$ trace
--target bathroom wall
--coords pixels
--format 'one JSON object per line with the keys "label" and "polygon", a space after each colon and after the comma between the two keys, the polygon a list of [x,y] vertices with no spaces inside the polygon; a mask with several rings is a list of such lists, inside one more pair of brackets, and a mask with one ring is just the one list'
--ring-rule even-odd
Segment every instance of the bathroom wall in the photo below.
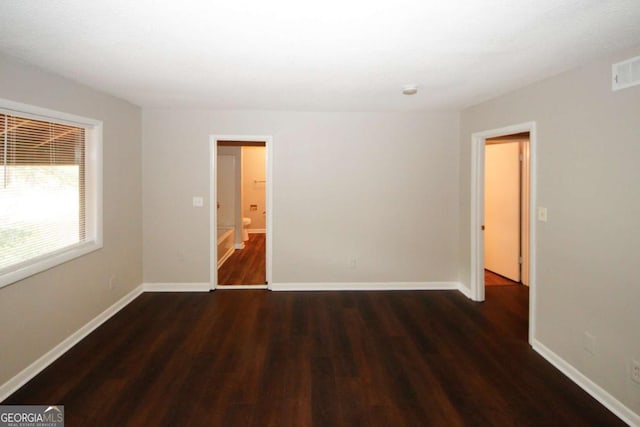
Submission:
{"label": "bathroom wall", "polygon": [[218,154],[216,164],[217,168],[216,172],[217,182],[217,198],[216,202],[217,206],[217,226],[225,228],[236,227],[236,212],[235,208],[236,202],[236,198],[240,196],[240,192],[235,182],[236,169],[241,166],[236,165],[235,157],[230,155],[222,155]]}
{"label": "bathroom wall", "polygon": [[207,282],[209,278],[209,202],[202,208],[193,208],[191,201],[194,195],[209,197],[209,135],[271,135],[273,139],[273,279],[274,283],[331,282],[409,282],[458,281],[458,269],[459,131],[458,113],[333,113],[157,109],[143,109],[143,126],[144,277],[144,282]]}
{"label": "bathroom wall", "polygon": [[[265,157],[266,151],[265,147],[242,147],[242,215],[252,220],[249,230],[266,230],[266,204],[265,202],[266,178]],[[249,209],[251,205],[257,205],[257,209],[253,210]]]}
{"label": "bathroom wall", "polygon": [[235,171],[235,187],[237,191],[235,199],[234,214],[233,226],[235,227],[235,234],[234,241],[236,245],[242,245],[242,227],[241,229],[242,209],[242,160],[241,147],[220,146],[217,149],[217,155],[226,155],[234,157],[236,166]]}

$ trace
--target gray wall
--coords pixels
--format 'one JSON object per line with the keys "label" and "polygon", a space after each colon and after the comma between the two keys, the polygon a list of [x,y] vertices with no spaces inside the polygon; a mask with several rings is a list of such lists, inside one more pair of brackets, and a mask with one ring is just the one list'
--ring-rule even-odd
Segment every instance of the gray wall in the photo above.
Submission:
{"label": "gray wall", "polygon": [[[0,96],[5,99],[92,118],[103,121],[103,158],[104,248],[0,289],[0,384],[4,383],[106,309],[141,283],[141,117],[139,108],[125,102],[4,56],[0,56]],[[116,274],[116,290],[108,290],[109,278]]]}
{"label": "gray wall", "polygon": [[[466,110],[461,115],[460,179],[461,187],[460,223],[461,277],[464,284],[469,285],[470,146],[472,133],[530,121],[537,122],[538,138],[538,206],[548,207],[548,223],[537,223],[537,332],[535,338],[634,411],[640,414],[640,387],[629,379],[631,358],[640,359],[640,281],[638,268],[640,264],[640,165],[640,86],[617,92],[611,92],[611,64],[640,54],[639,47],[615,55]],[[595,356],[585,352],[582,343],[585,330],[596,336]]]}
{"label": "gray wall", "polygon": [[[209,134],[273,135],[273,283],[320,282],[458,281],[458,113],[427,114],[250,112],[198,111],[144,109],[143,115],[144,282],[209,282],[209,208],[193,208],[190,200],[195,195],[209,196]],[[349,269],[348,257],[357,258],[357,268]]]}

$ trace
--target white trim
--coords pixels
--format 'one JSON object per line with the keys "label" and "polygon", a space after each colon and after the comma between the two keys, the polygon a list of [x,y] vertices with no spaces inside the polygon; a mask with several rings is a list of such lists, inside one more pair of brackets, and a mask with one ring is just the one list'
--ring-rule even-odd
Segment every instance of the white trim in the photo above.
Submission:
{"label": "white trim", "polygon": [[144,292],[210,292],[210,287],[209,283],[205,282],[186,282],[184,283],[143,283],[143,288]]}
{"label": "white trim", "polygon": [[484,222],[484,164],[485,140],[489,138],[525,132],[529,132],[530,136],[530,176],[529,267],[529,286],[530,290],[529,301],[529,343],[532,344],[535,338],[536,322],[536,219],[535,215],[537,187],[537,139],[536,122],[532,121],[496,129],[473,133],[471,137],[471,189],[470,212],[470,270],[469,297],[475,301],[484,301],[485,296],[484,275],[484,240],[481,227]]}
{"label": "white trim", "polygon": [[273,291],[373,291],[392,290],[396,291],[417,290],[460,290],[461,284],[457,282],[323,282],[307,283],[276,283],[270,284],[269,289]]}
{"label": "white trim", "polygon": [[102,244],[95,241],[89,241],[76,244],[60,250],[46,254],[17,265],[6,267],[7,271],[0,274],[0,288],[7,286],[18,281],[47,270],[102,248]]}
{"label": "white trim", "polygon": [[640,415],[635,413],[621,402],[595,383],[573,366],[551,350],[539,341],[534,339],[532,345],[533,349],[575,383],[595,399],[626,423],[632,426],[640,426]]}
{"label": "white trim", "polygon": [[0,98],[0,109],[11,110],[6,112],[13,113],[18,112],[35,119],[42,119],[53,118],[67,124],[76,126],[79,125],[84,127],[100,125],[103,123],[98,120],[77,115],[62,112],[55,110],[40,107],[28,104],[17,102],[2,98]]}
{"label": "white trim", "polygon": [[234,244],[234,248],[240,250],[244,249],[245,247],[245,245],[243,241],[242,243],[238,243]]}
{"label": "white trim", "polygon": [[272,283],[272,269],[273,239],[273,216],[274,212],[273,195],[273,178],[274,174],[273,169],[274,160],[273,149],[273,141],[270,136],[266,141],[266,145],[265,149],[266,153],[266,188],[265,207],[267,212],[266,217],[266,226],[267,230],[265,238],[266,253],[265,266],[265,280],[267,284]]}
{"label": "white trim", "polygon": [[86,149],[86,157],[87,163],[90,167],[86,167],[86,199],[85,204],[87,212],[85,217],[87,232],[87,240],[25,261],[19,264],[15,264],[7,267],[0,274],[0,288],[90,253],[103,247],[103,131],[103,122],[98,120],[44,108],[0,98],[0,112],[28,117],[38,120],[52,121],[82,127],[88,130]]}
{"label": "white trim", "polygon": [[458,289],[459,293],[460,292],[468,298],[473,300],[472,295],[470,289],[465,286],[461,283],[460,282]]}
{"label": "white trim", "polygon": [[218,260],[217,265],[218,270],[224,263],[228,258],[232,256],[235,250],[234,247],[232,247],[227,250],[227,252]]}
{"label": "white trim", "polygon": [[215,290],[263,290],[268,289],[268,287],[265,283],[265,285],[218,285]]}
{"label": "white trim", "polygon": [[210,289],[215,289],[218,280],[217,269],[217,261],[214,264],[213,260],[217,260],[217,234],[214,230],[217,230],[217,148],[217,138],[210,136],[209,148],[210,152],[209,173],[209,178],[208,182],[210,187],[209,192],[210,225],[209,229],[210,239],[210,250],[209,254],[210,274]]}
{"label": "white trim", "polygon": [[[217,193],[216,185],[217,181],[216,170],[217,172],[217,144],[219,140],[246,141],[265,141],[266,183],[265,189],[266,195],[266,267],[266,281],[271,284],[272,266],[272,252],[273,184],[273,139],[271,136],[259,135],[210,135],[209,140],[210,161],[209,174],[209,183],[210,189],[209,194],[210,226],[210,230],[215,230],[217,227],[217,211],[216,207]],[[214,232],[210,232],[210,250],[209,254],[210,274],[209,290],[217,289],[218,278],[217,263],[212,261],[217,259],[217,239]]]}
{"label": "white trim", "polygon": [[266,229],[259,229],[255,228],[257,229],[247,229],[246,231],[250,234],[262,234],[266,233]]}
{"label": "white trim", "polygon": [[136,298],[143,292],[143,286],[139,285],[101,313],[72,334],[5,383],[0,386],[0,401],[4,400],[34,377],[87,336],[93,331],[121,310]]}
{"label": "white trim", "polygon": [[483,273],[484,265],[484,255],[483,240],[481,231],[481,227],[484,221],[484,186],[485,138],[475,135],[472,135],[471,158],[471,186],[470,219],[471,235],[470,240],[471,244],[470,259],[471,263],[470,268],[470,279],[469,288],[472,300],[477,301],[484,301],[484,277]]}

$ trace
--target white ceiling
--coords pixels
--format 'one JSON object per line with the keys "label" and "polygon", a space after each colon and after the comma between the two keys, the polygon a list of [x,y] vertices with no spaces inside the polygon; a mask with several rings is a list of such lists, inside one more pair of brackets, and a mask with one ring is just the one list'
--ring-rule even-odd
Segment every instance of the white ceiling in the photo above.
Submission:
{"label": "white ceiling", "polygon": [[[604,53],[640,44],[640,0],[394,0],[187,0],[167,2],[155,0],[4,0],[0,13],[0,51],[146,107],[354,111],[458,110],[582,64]],[[401,86],[411,83],[419,85],[418,95],[401,95]]]}

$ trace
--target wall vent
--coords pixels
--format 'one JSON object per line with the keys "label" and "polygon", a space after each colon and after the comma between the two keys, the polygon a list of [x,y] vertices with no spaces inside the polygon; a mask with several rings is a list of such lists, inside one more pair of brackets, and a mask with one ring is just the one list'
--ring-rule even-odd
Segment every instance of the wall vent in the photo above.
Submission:
{"label": "wall vent", "polygon": [[612,65],[612,90],[615,91],[638,85],[640,85],[640,56],[632,58]]}

